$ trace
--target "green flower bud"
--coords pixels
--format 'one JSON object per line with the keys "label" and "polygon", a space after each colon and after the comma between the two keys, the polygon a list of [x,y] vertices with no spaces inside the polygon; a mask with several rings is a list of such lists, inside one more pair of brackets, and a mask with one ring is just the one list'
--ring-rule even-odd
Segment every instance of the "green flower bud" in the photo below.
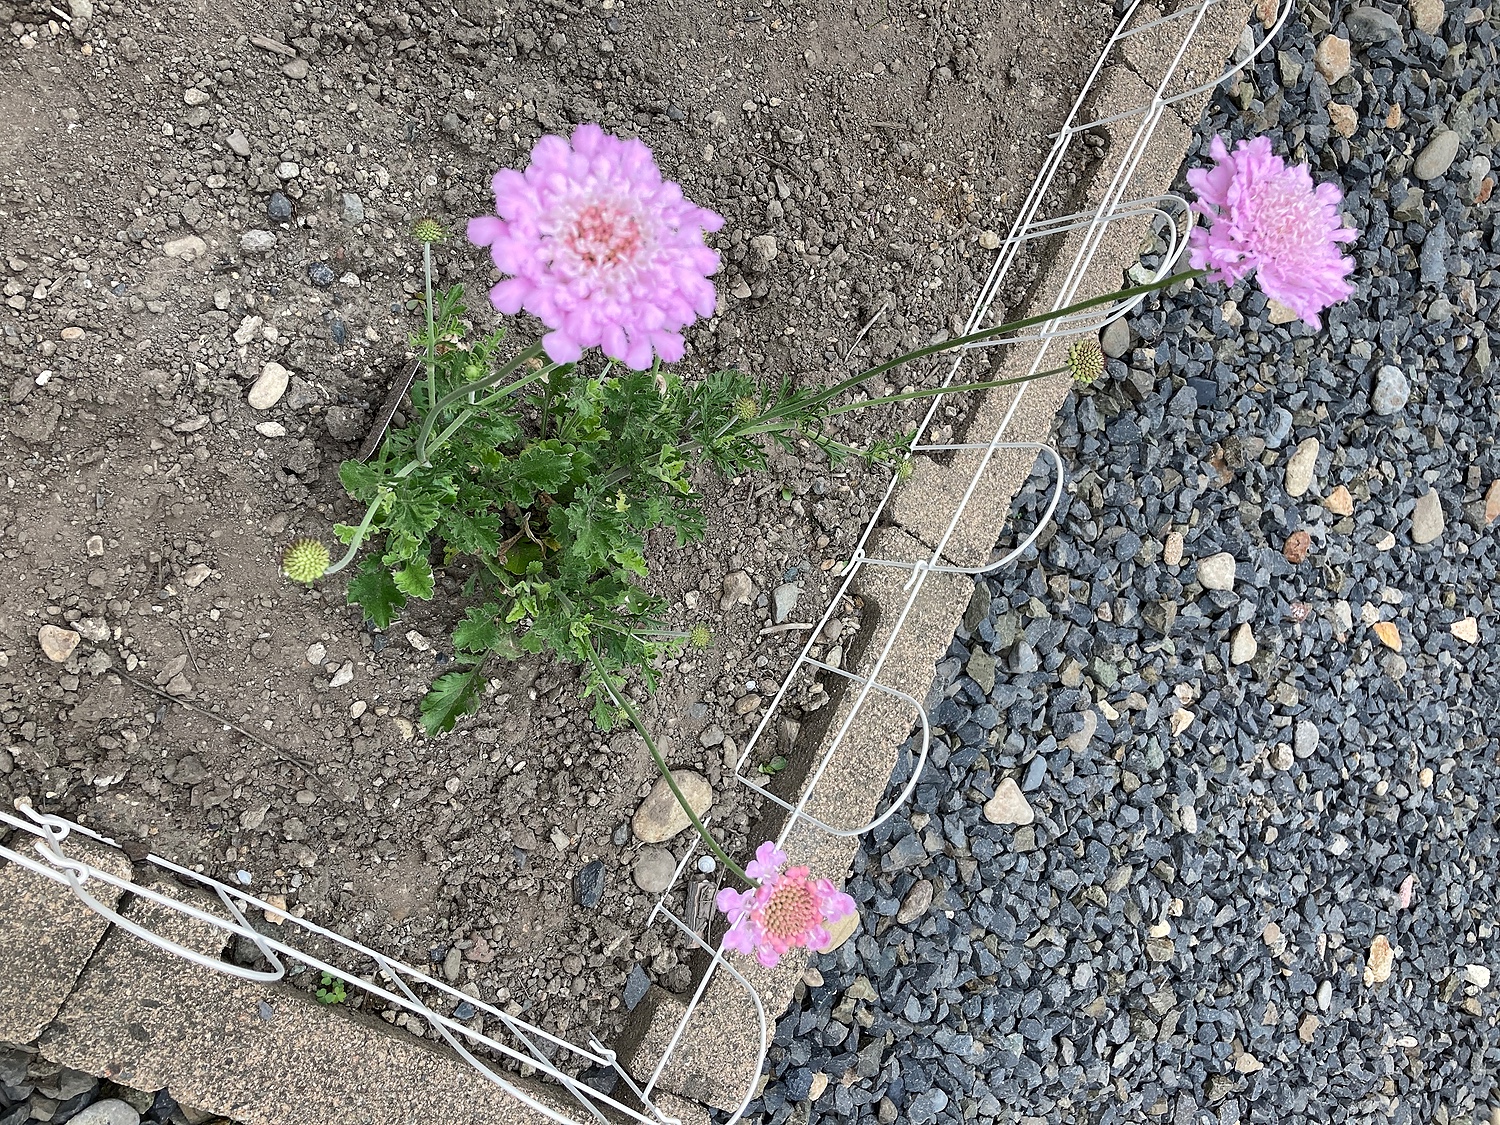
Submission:
{"label": "green flower bud", "polygon": [[904,482],[910,479],[914,472],[914,466],[910,457],[906,457],[897,464],[896,469],[896,474],[898,481]]}
{"label": "green flower bud", "polygon": [[412,229],[412,235],[418,242],[427,244],[443,242],[445,238],[445,233],[442,227],[434,220],[430,218],[423,218],[416,223]]}
{"label": "green flower bud", "polygon": [[1103,374],[1105,367],[1104,356],[1097,340],[1092,337],[1077,339],[1070,347],[1067,356],[1067,366],[1075,382],[1081,385],[1087,385],[1093,382]]}
{"label": "green flower bud", "polygon": [[752,396],[744,396],[736,400],[734,407],[735,412],[740,419],[747,421],[753,420],[758,416],[759,410],[758,405]]}
{"label": "green flower bud", "polygon": [[689,630],[688,640],[689,646],[696,650],[706,650],[712,642],[712,632],[706,624],[698,623]]}
{"label": "green flower bud", "polygon": [[287,577],[295,581],[310,584],[323,576],[327,571],[331,561],[329,550],[321,541],[305,537],[295,541],[284,553],[282,559],[282,570]]}

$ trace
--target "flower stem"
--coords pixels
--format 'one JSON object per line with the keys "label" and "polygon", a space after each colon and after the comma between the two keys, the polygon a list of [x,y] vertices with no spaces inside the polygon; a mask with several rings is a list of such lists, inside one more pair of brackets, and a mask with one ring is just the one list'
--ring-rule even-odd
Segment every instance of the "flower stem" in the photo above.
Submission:
{"label": "flower stem", "polygon": [[1207,276],[1208,269],[1193,269],[1182,273],[1172,274],[1164,278],[1075,303],[1054,311],[1038,314],[916,349],[842,381],[815,396],[811,405],[820,405],[842,392],[914,360],[990,340],[1009,332],[1040,325],[1111,302],[1143,295],[1182,281]]}
{"label": "flower stem", "polygon": [[590,661],[604,686],[616,704],[624,710],[631,723],[644,740],[657,768],[673,795],[708,848],[726,867],[751,887],[758,885],[736,862],[729,857],[712,837],[692,808],[678,786],[664,758],[633,705],[616,690],[592,641],[586,640],[585,645]]}
{"label": "flower stem", "polygon": [[1068,367],[1060,367],[1029,375],[999,380],[921,389],[844,405],[828,410],[825,416],[842,414],[869,407],[946,394],[991,389],[1038,380],[1067,372]]}
{"label": "flower stem", "polygon": [[[843,405],[824,411],[824,418],[876,406],[917,399],[935,397],[939,395],[991,389],[1038,380],[1067,372],[1068,368],[1064,366],[1029,375],[1000,380],[926,388]],[[774,416],[767,416],[770,420],[761,425],[762,420],[735,434],[740,437],[763,433],[777,432],[790,428],[792,424]]]}
{"label": "flower stem", "polygon": [[345,555],[339,560],[328,567],[324,575],[335,573],[346,567],[353,559],[358,552],[369,529],[370,524],[376,511],[383,500],[383,496],[377,495],[375,499],[371,501],[363,518],[358,526]]}
{"label": "flower stem", "polygon": [[433,308],[431,243],[423,241],[426,334],[424,363],[426,370],[427,394],[427,403],[430,410],[435,399],[436,389],[436,340]]}

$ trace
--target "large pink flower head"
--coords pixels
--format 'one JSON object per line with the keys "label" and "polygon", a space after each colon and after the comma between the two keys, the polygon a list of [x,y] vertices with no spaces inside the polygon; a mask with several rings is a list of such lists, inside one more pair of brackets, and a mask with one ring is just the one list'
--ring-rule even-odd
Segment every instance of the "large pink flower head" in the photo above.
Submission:
{"label": "large pink flower head", "polygon": [[1190,170],[1186,178],[1198,197],[1192,208],[1211,222],[1211,228],[1195,227],[1189,235],[1190,261],[1194,268],[1210,268],[1212,278],[1230,285],[1255,270],[1261,289],[1314,327],[1321,327],[1320,312],[1352,295],[1355,287],[1347,280],[1354,263],[1340,253],[1338,244],[1353,241],[1359,232],[1342,225],[1339,209],[1343,196],[1338,186],[1325,182],[1314,187],[1307,165],[1289,166],[1273,152],[1268,138],[1241,140],[1231,155],[1221,138],[1214,137],[1211,148],[1215,167]]}
{"label": "large pink flower head", "polygon": [[591,123],[577,127],[570,141],[550,134],[538,140],[525,173],[503,168],[493,179],[497,215],[470,219],[467,238],[477,245],[490,247],[495,267],[510,277],[491,288],[490,300],[499,311],[512,316],[524,308],[551,329],[542,340],[548,356],[555,362],[574,362],[591,346],[639,371],[652,366],[653,354],[674,363],[685,353],[681,330],[716,308],[715,289],[707,279],[720,267],[718,254],[704,245],[704,234],[722,228],[722,216],[686,201],[679,185],[663,179],[649,149],[640,140],[612,137]]}
{"label": "large pink flower head", "polygon": [[755,860],[746,865],[746,873],[759,884],[750,890],[720,889],[715,904],[732,922],[724,938],[725,947],[744,954],[754,953],[761,964],[773,968],[788,950],[795,947],[815,948],[830,940],[826,925],[854,913],[854,900],[825,879],[812,879],[806,866],[786,867],[788,856],[769,841],[758,847]]}

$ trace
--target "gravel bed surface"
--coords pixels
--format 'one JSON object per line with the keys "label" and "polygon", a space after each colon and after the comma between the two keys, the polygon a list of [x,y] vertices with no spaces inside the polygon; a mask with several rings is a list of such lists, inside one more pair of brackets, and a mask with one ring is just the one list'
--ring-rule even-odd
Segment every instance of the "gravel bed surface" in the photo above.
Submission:
{"label": "gravel bed surface", "polygon": [[[765,1090],[751,1111],[766,1122],[1353,1122],[1492,1122],[1497,1065],[1496,809],[1500,802],[1495,519],[1500,518],[1496,346],[1500,346],[1500,259],[1490,162],[1500,135],[1500,17],[1494,8],[1416,1],[1407,7],[1301,9],[1266,58],[1208,108],[1189,164],[1205,162],[1209,136],[1269,134],[1277,150],[1344,184],[1348,215],[1365,233],[1353,247],[1359,292],[1319,330],[1279,323],[1254,287],[1178,287],[1108,336],[1109,374],[1064,407],[1057,433],[1071,482],[1053,531],[1008,573],[979,587],[927,701],[940,734],[912,804],[865,840],[849,886],[862,914],[856,937],[809,966],[801,999],[778,1024]],[[1017,528],[1039,517],[1048,484],[1038,473],[1019,505]]]}

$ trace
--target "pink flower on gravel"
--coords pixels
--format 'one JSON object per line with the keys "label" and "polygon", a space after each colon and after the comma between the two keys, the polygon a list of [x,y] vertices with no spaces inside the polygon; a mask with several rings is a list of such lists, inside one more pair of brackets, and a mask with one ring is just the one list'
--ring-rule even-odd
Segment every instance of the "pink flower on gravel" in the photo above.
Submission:
{"label": "pink flower on gravel", "polygon": [[746,891],[723,888],[716,897],[716,904],[732,923],[724,938],[725,947],[744,954],[754,953],[761,964],[773,968],[788,950],[795,947],[816,948],[830,940],[826,924],[842,919],[855,912],[854,900],[825,879],[812,879],[806,866],[786,867],[788,856],[769,841],[757,848],[756,859],[746,865],[746,872],[759,885]]}
{"label": "pink flower on gravel", "polygon": [[581,124],[570,139],[548,135],[537,141],[525,173],[503,168],[493,179],[497,215],[474,218],[468,224],[468,239],[476,245],[489,246],[496,268],[510,277],[491,288],[490,301],[501,312],[511,316],[525,309],[551,329],[542,340],[547,354],[554,362],[574,362],[591,346],[639,371],[652,366],[653,354],[674,363],[684,354],[683,328],[714,311],[717,295],[708,277],[719,269],[719,255],[704,244],[704,233],[720,230],[724,218],[685,199],[679,185],[663,179],[646,144],[605,134],[597,125]]}
{"label": "pink flower on gravel", "polygon": [[1241,140],[1231,155],[1221,138],[1214,137],[1211,148],[1215,167],[1190,170],[1186,178],[1198,197],[1192,208],[1211,222],[1211,228],[1195,227],[1189,235],[1190,261],[1194,268],[1209,268],[1213,279],[1230,285],[1255,270],[1260,288],[1314,327],[1321,327],[1320,312],[1352,295],[1354,287],[1347,279],[1355,263],[1341,254],[1338,244],[1356,240],[1358,231],[1342,226],[1339,209],[1343,192],[1332,183],[1313,185],[1307,165],[1290,166],[1273,152],[1268,138]]}

